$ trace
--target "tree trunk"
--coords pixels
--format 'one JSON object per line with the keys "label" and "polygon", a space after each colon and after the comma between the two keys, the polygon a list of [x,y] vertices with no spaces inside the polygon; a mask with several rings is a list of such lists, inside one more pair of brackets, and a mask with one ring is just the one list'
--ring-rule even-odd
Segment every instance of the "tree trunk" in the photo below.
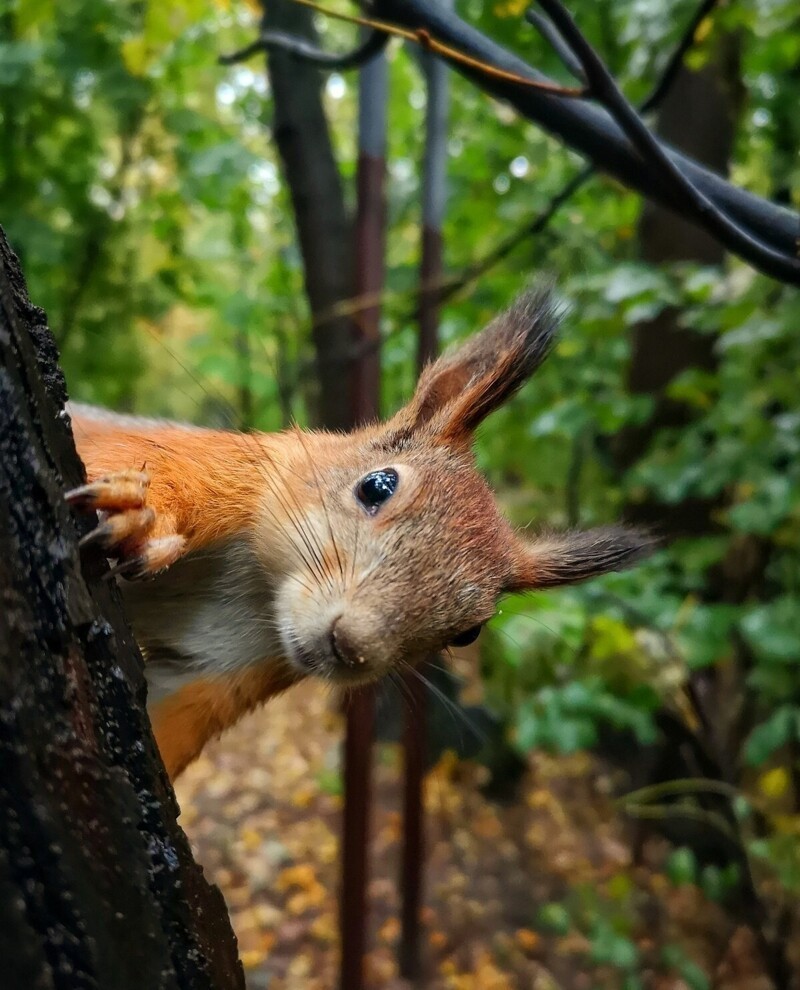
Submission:
{"label": "tree trunk", "polygon": [[[346,430],[352,426],[351,390],[344,384],[350,381],[355,345],[353,322],[349,315],[337,315],[337,307],[353,296],[353,229],[345,207],[343,191],[322,101],[322,76],[319,70],[292,55],[277,51],[268,54],[268,69],[273,98],[273,135],[282,161],[285,180],[290,193],[304,267],[305,286],[313,318],[313,334],[318,374],[319,399],[316,420],[327,429]],[[286,0],[274,0],[264,6],[263,28],[316,41],[311,10]]]}
{"label": "tree trunk", "polygon": [[55,346],[42,312],[30,304],[18,263],[0,229],[0,665],[0,953],[3,987],[12,990],[106,988],[110,990],[243,990],[244,979],[225,905],[217,889],[207,884],[176,821],[178,808],[157,752],[144,707],[145,695],[141,658],[121,611],[117,592],[99,553],[79,560],[76,529],[63,498],[64,483],[77,486],[84,478],[63,407],[66,395]]}

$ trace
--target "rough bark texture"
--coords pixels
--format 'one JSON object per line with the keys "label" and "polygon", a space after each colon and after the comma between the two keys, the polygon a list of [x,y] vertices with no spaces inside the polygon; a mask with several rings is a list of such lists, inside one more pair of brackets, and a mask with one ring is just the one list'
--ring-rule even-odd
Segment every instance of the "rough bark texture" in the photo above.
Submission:
{"label": "rough bark texture", "polygon": [[[289,54],[276,51],[269,54],[267,61],[273,100],[273,132],[290,194],[304,266],[305,286],[314,321],[313,336],[318,368],[319,398],[317,419],[320,426],[343,431],[352,425],[351,391],[342,383],[349,380],[355,345],[353,320],[347,315],[336,315],[336,307],[353,296],[353,228],[346,211],[340,174],[336,163],[322,100],[322,76],[319,70]],[[275,0],[265,5],[264,28],[314,40],[313,11],[285,0]]]}
{"label": "rough bark texture", "polygon": [[4,990],[165,989],[242,990],[244,979],[225,905],[218,891],[207,884],[176,821],[178,809],[156,749],[145,712],[142,661],[123,616],[114,583],[102,580],[108,566],[98,556],[80,564],[75,527],[63,499],[63,488],[81,483],[82,471],[63,406],[66,395],[55,346],[42,311],[31,305],[17,261],[0,229],[0,663],[0,955]]}

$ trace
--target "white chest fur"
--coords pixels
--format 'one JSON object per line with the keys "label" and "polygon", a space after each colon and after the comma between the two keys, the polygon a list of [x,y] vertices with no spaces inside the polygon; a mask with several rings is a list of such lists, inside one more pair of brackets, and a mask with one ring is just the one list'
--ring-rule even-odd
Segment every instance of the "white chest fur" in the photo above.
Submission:
{"label": "white chest fur", "polygon": [[145,655],[150,704],[156,702],[195,679],[231,672],[282,652],[277,632],[274,611],[275,590],[248,544],[241,540],[231,540],[189,555],[152,580],[120,583],[138,642]]}

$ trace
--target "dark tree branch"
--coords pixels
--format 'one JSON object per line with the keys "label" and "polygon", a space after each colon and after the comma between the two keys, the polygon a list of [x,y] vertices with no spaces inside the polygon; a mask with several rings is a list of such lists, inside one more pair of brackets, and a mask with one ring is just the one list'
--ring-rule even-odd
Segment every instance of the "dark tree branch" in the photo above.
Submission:
{"label": "dark tree branch", "polygon": [[542,37],[554,50],[571,75],[585,84],[586,78],[581,64],[549,19],[530,7],[525,14],[525,19],[539,32]]}
{"label": "dark tree branch", "polygon": [[683,66],[684,59],[689,50],[694,46],[697,32],[702,22],[709,17],[716,7],[720,4],[722,0],[703,0],[694,15],[669,59],[656,84],[650,94],[639,107],[639,112],[644,116],[658,107],[672,87],[678,74]]}
{"label": "dark tree branch", "polygon": [[241,62],[260,52],[280,51],[329,71],[344,71],[359,67],[384,49],[391,37],[388,33],[373,29],[365,40],[349,52],[337,55],[326,51],[301,37],[279,31],[263,31],[255,41],[240,50],[228,55],[220,55],[218,61],[225,65]]}
{"label": "dark tree branch", "polygon": [[559,0],[538,0],[583,67],[591,92],[610,112],[651,171],[651,176],[658,177],[667,190],[674,208],[688,217],[693,217],[721,243],[760,270],[778,280],[792,284],[800,284],[800,258],[782,253],[750,234],[713,203],[681,170],[650,131],[624,96],[606,67]]}
{"label": "dark tree branch", "polygon": [[[595,174],[595,166],[590,164],[575,175],[552,197],[543,210],[506,238],[479,261],[469,266],[457,277],[442,285],[440,303],[450,298],[502,261],[524,241],[543,232],[558,210]],[[695,36],[700,23],[710,15],[721,0],[703,0],[698,8],[649,94],[639,107],[639,112],[643,114],[657,109],[671,90],[686,55],[695,43]],[[551,23],[541,15],[528,10],[526,17],[555,48],[556,38],[561,46],[559,55],[573,74],[583,79],[582,68]]]}
{"label": "dark tree branch", "polygon": [[[436,285],[430,283],[428,291],[437,292],[438,305],[443,304],[504,260],[523,242],[544,232],[552,219],[560,209],[595,173],[595,165],[589,164],[567,181],[536,216],[526,222],[492,249],[481,259],[462,270],[458,275]],[[671,90],[686,55],[695,43],[695,35],[700,24],[722,0],[702,0],[649,94],[639,107],[640,114],[658,109]],[[578,74],[582,74],[582,69],[552,24],[543,15],[535,15],[529,11],[526,18],[539,29],[546,25],[547,31],[542,30],[543,36],[552,43],[557,39],[563,50],[564,57],[572,60]],[[347,312],[356,311],[374,303],[374,300],[349,301]],[[367,342],[354,348],[352,358],[357,359],[363,352],[375,349],[376,344]],[[415,318],[417,310],[411,310],[398,324],[396,333]]]}
{"label": "dark tree branch", "polygon": [[[598,168],[609,173],[628,186],[696,222],[706,223],[683,195],[679,196],[668,178],[648,167],[620,127],[606,111],[583,102],[568,101],[488,75],[471,65],[444,56],[463,74],[475,81],[486,91],[514,106],[522,115],[558,135],[566,144],[590,158]],[[665,145],[658,145],[679,171],[713,206],[746,231],[748,237],[759,239],[787,264],[797,258],[800,218],[793,212],[736,187]],[[490,40],[455,16],[421,0],[376,0],[376,11],[381,17],[417,30],[427,30],[444,44],[454,47],[480,61],[540,81],[549,81],[518,58]]]}

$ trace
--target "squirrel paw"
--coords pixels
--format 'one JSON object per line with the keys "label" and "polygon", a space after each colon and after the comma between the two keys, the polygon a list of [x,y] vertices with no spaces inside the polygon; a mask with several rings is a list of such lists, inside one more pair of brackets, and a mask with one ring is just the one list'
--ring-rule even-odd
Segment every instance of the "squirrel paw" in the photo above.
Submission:
{"label": "squirrel paw", "polygon": [[108,475],[66,493],[66,501],[80,511],[99,510],[100,524],[80,540],[80,548],[97,543],[117,562],[110,572],[110,576],[119,574],[131,579],[150,576],[174,563],[182,554],[186,540],[178,534],[160,532],[159,520],[154,509],[146,504],[150,478],[145,472],[128,470]]}

